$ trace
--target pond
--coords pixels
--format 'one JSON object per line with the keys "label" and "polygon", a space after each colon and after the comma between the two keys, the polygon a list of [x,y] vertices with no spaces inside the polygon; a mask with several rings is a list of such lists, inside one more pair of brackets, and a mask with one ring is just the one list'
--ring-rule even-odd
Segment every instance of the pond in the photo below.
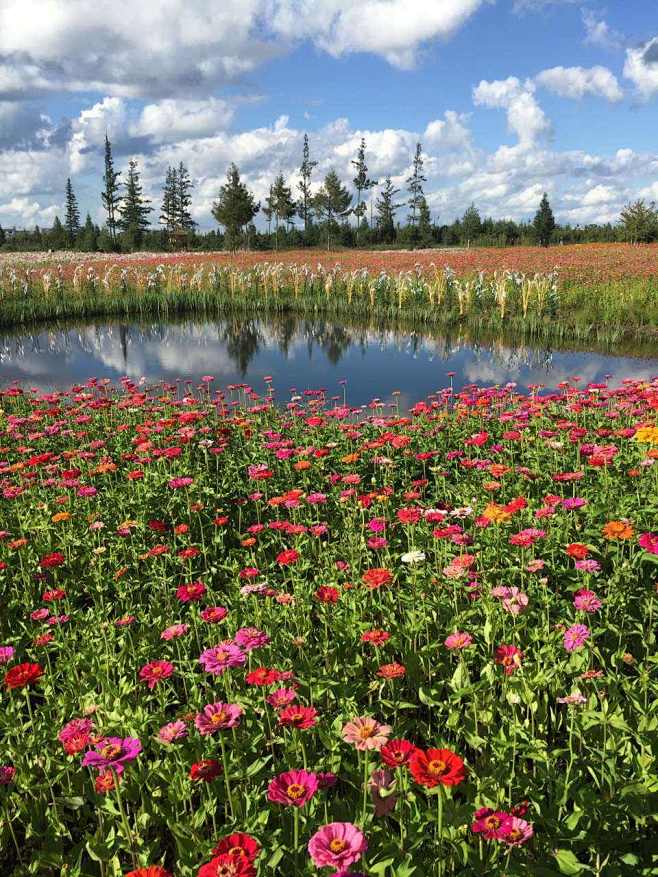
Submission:
{"label": "pond", "polygon": [[608,380],[615,385],[627,378],[651,378],[658,375],[658,350],[655,345],[626,346],[613,352],[571,348],[558,349],[536,342],[469,336],[466,332],[449,334],[434,329],[332,321],[285,314],[260,318],[234,317],[204,321],[191,318],[166,324],[155,322],[92,322],[87,324],[44,326],[0,336],[0,386],[18,379],[24,386],[42,389],[65,388],[92,377],[116,380],[124,376],[148,382],[186,380],[198,382],[202,375],[213,375],[216,387],[239,383],[250,385],[259,394],[267,389],[266,377],[272,376],[276,399],[285,400],[296,390],[324,388],[328,398],[345,396],[350,405],[364,405],[376,397],[387,401],[395,390],[403,407],[447,386],[460,388],[467,384],[491,385],[515,382],[520,391],[537,384],[551,390],[564,380],[580,377],[580,385]]}

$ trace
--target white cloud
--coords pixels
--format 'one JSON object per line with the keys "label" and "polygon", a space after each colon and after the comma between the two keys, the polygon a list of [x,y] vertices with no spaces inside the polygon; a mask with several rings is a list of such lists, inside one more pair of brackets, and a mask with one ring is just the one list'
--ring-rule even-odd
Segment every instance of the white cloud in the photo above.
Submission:
{"label": "white cloud", "polygon": [[594,11],[587,9],[582,9],[583,24],[585,28],[585,44],[612,50],[618,49],[623,46],[623,36],[610,27],[604,19],[599,17]]}
{"label": "white cloud", "polygon": [[612,102],[620,101],[623,97],[623,92],[615,76],[608,68],[601,66],[595,66],[590,68],[557,66],[540,72],[533,80],[539,85],[562,97],[580,99],[586,95],[600,96]]}
{"label": "white cloud", "polygon": [[640,96],[644,99],[648,99],[658,92],[658,36],[655,36],[639,48],[631,48],[626,50],[626,58],[623,70],[623,75],[634,83]]}
{"label": "white cloud", "polygon": [[450,38],[483,4],[484,0],[445,0],[430,2],[415,0],[271,0],[270,26],[275,32],[288,39],[309,38],[325,51],[336,56],[351,52],[368,52],[382,56],[393,65],[408,69],[415,65],[419,49],[430,40]]}
{"label": "white cloud", "polygon": [[491,81],[482,80],[473,90],[473,99],[475,104],[493,108],[501,108],[506,110],[509,129],[517,135],[519,148],[524,149],[534,146],[537,141],[547,136],[551,130],[550,122],[534,97],[534,84],[529,79],[523,83],[516,77],[509,77],[508,79]]}
{"label": "white cloud", "polygon": [[228,127],[233,116],[233,109],[226,101],[213,97],[203,100],[165,99],[145,106],[136,122],[130,128],[130,133],[134,136],[145,136],[155,143],[173,142],[183,139],[207,136]]}

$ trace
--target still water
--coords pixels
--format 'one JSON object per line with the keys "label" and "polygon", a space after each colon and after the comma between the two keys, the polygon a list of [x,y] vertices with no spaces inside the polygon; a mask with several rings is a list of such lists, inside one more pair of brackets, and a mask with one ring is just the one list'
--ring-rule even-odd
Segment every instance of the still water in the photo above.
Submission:
{"label": "still water", "polygon": [[40,326],[27,333],[0,335],[0,386],[18,379],[25,387],[64,388],[92,377],[118,379],[124,376],[148,381],[186,379],[196,382],[204,375],[213,375],[216,387],[239,383],[249,384],[257,393],[266,390],[265,377],[272,376],[277,399],[285,400],[293,390],[325,388],[328,397],[345,395],[349,404],[362,405],[377,397],[385,400],[398,390],[401,404],[410,404],[452,383],[456,389],[468,384],[492,385],[515,382],[520,390],[534,384],[554,389],[561,381],[579,376],[582,383],[604,381],[608,375],[614,385],[626,378],[651,378],[658,375],[658,351],[655,344],[604,351],[548,348],[545,344],[496,339],[473,338],[459,332],[450,336],[435,330],[390,327],[298,317],[288,314],[260,319],[230,318],[208,321],[190,319],[170,324],[101,322],[75,325]]}

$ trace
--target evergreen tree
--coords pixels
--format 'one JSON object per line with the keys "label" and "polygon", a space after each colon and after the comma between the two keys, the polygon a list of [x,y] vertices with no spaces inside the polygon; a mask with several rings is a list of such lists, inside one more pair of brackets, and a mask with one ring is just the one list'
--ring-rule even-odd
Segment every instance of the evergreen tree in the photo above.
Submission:
{"label": "evergreen tree", "polygon": [[433,243],[431,218],[431,211],[424,195],[420,199],[419,205],[418,224],[418,238],[420,243],[424,245],[430,245]]}
{"label": "evergreen tree", "polygon": [[543,247],[548,247],[551,239],[552,234],[556,226],[554,218],[546,192],[544,192],[537,212],[533,220],[533,228],[536,241]]}
{"label": "evergreen tree", "polygon": [[318,216],[326,221],[327,227],[327,249],[329,249],[331,234],[335,227],[337,218],[343,219],[349,216],[352,197],[346,187],[342,185],[335,171],[331,170],[326,176],[322,186],[313,200],[314,209]]}
{"label": "evergreen tree", "polygon": [[177,197],[178,197],[177,186],[177,173],[175,169],[169,166],[167,170],[163,191],[162,207],[159,219],[161,223],[169,235],[177,229],[178,212]]}
{"label": "evergreen tree", "polygon": [[124,234],[127,246],[131,249],[139,248],[143,242],[144,232],[149,228],[149,220],[148,215],[153,209],[150,205],[150,200],[144,197],[136,160],[130,160],[125,184],[125,192],[119,208],[119,217],[116,225]]}
{"label": "evergreen tree", "polygon": [[297,207],[298,213],[304,224],[304,232],[306,238],[308,236],[309,228],[312,219],[313,201],[313,197],[311,189],[311,177],[313,169],[317,166],[318,162],[310,160],[310,153],[308,135],[304,134],[303,159],[300,168],[300,173],[301,179],[297,187],[300,192],[301,197],[299,198]]}
{"label": "evergreen tree", "polygon": [[49,235],[49,247],[54,250],[62,249],[66,246],[67,240],[66,232],[58,216],[55,216],[52,228]]}
{"label": "evergreen tree", "polygon": [[375,204],[375,208],[377,213],[377,226],[380,238],[384,242],[390,243],[395,241],[395,213],[403,205],[400,203],[395,203],[395,196],[401,191],[394,187],[390,177],[387,177],[381,190],[378,198]]}
{"label": "evergreen tree", "polygon": [[175,186],[176,222],[179,228],[185,232],[193,232],[197,224],[192,218],[190,210],[192,201],[191,191],[194,187],[187,169],[183,162],[180,162],[178,167],[177,174],[174,170]]}
{"label": "evergreen tree", "polygon": [[423,183],[427,181],[423,173],[422,145],[419,141],[417,144],[412,167],[412,174],[407,180],[407,187],[410,197],[407,203],[411,210],[409,221],[411,228],[411,236],[412,242],[416,241],[418,236],[417,227],[418,212],[420,208],[421,200],[424,196],[423,187]]}
{"label": "evergreen tree", "polygon": [[66,201],[65,226],[68,246],[73,246],[80,231],[80,216],[76,198],[72,186],[70,178],[68,178],[66,185]]}
{"label": "evergreen tree", "polygon": [[367,206],[363,198],[367,191],[377,185],[377,180],[373,180],[368,177],[368,170],[365,158],[365,153],[366,145],[365,138],[362,138],[357,154],[357,159],[351,162],[355,168],[356,174],[353,180],[357,193],[357,204],[353,211],[356,217],[357,224],[356,241],[358,246],[358,238],[359,224],[366,214]]}
{"label": "evergreen tree", "polygon": [[218,224],[224,227],[225,231],[224,245],[226,249],[237,249],[243,228],[251,222],[260,209],[260,204],[256,202],[252,194],[240,179],[239,170],[233,162],[227,172],[227,181],[220,188],[218,201],[213,205],[212,213]]}
{"label": "evergreen tree", "polygon": [[0,226],[0,246],[4,245],[6,241],[6,235],[1,225]]}
{"label": "evergreen tree", "polygon": [[473,202],[465,212],[462,218],[462,226],[463,242],[468,245],[478,237],[482,230],[482,222],[479,212]]}
{"label": "evergreen tree", "polygon": [[106,132],[105,139],[105,167],[103,179],[104,185],[104,189],[101,195],[102,202],[107,214],[107,228],[114,244],[116,240],[117,217],[120,200],[119,192],[120,186],[118,181],[121,173],[114,171],[113,159],[111,149],[111,145]]}
{"label": "evergreen tree", "polygon": [[265,201],[265,205],[261,209],[264,215],[268,225],[268,236],[271,236],[271,223],[274,213],[274,204],[273,185],[270,184],[269,193]]}
{"label": "evergreen tree", "polygon": [[99,233],[92,220],[91,215],[87,213],[84,227],[80,234],[78,243],[79,249],[85,252],[95,252],[97,249],[97,242]]}
{"label": "evergreen tree", "polygon": [[278,174],[270,191],[270,197],[271,201],[270,206],[273,211],[275,223],[275,236],[276,246],[278,250],[278,239],[279,223],[289,224],[294,216],[296,211],[296,207],[292,197],[291,189],[286,184],[282,173]]}
{"label": "evergreen tree", "polygon": [[649,206],[641,199],[626,205],[622,211],[620,217],[626,240],[632,243],[649,242],[658,237],[658,213],[653,202]]}

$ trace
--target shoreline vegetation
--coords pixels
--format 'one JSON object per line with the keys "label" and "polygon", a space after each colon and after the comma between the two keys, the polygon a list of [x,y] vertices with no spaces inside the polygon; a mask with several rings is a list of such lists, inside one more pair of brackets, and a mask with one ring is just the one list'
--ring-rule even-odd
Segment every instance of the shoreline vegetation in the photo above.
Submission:
{"label": "shoreline vegetation", "polygon": [[494,262],[481,251],[443,252],[432,251],[404,254],[332,254],[320,261],[315,251],[271,262],[249,252],[200,260],[196,254],[159,259],[140,255],[106,258],[55,255],[0,259],[0,326],[4,328],[40,322],[98,317],[153,317],[168,319],[176,315],[262,314],[285,313],[341,318],[369,316],[394,322],[403,318],[419,326],[460,327],[512,331],[524,338],[589,340],[609,344],[631,337],[646,341],[658,337],[658,247],[631,248],[617,247],[564,248],[569,253],[556,253],[556,264],[550,269],[541,248],[528,248],[506,264],[504,250]]}

